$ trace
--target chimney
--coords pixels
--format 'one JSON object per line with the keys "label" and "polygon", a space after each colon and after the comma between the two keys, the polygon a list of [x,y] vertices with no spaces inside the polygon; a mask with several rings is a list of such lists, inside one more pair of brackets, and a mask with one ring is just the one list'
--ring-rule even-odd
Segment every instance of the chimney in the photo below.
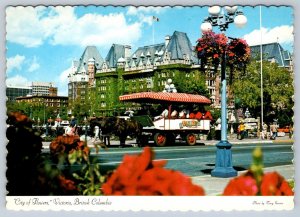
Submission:
{"label": "chimney", "polygon": [[125,45],[124,48],[125,48],[125,52],[124,57],[125,59],[130,58],[131,54],[131,46],[129,45]]}
{"label": "chimney", "polygon": [[167,47],[170,41],[170,36],[168,35],[166,36],[165,37],[165,47]]}

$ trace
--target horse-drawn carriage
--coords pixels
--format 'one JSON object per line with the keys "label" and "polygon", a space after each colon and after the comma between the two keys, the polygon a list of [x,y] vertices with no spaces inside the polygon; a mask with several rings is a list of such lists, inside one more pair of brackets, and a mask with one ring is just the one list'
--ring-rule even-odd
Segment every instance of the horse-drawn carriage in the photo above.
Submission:
{"label": "horse-drawn carriage", "polygon": [[159,104],[167,106],[167,112],[159,118],[154,118],[147,115],[130,117],[142,125],[141,132],[137,140],[143,145],[147,144],[149,140],[154,140],[154,143],[159,146],[164,146],[168,144],[174,144],[176,138],[182,138],[189,145],[196,145],[197,134],[208,134],[210,127],[210,123],[212,119],[211,115],[209,111],[203,112],[203,111],[193,115],[189,114],[189,117],[185,114],[181,116],[172,116],[172,105],[181,104],[185,105],[190,104],[197,104],[206,105],[212,102],[207,98],[205,96],[181,93],[155,92],[142,92],[140,93],[136,93],[119,96],[119,101],[142,103]]}

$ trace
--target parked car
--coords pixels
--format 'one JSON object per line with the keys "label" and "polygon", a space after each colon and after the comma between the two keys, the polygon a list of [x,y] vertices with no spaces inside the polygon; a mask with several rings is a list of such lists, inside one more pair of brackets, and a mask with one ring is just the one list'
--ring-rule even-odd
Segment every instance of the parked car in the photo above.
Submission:
{"label": "parked car", "polygon": [[280,132],[289,133],[290,131],[290,127],[288,126],[284,126],[286,127],[278,128],[278,132]]}
{"label": "parked car", "polygon": [[69,121],[68,120],[64,120],[60,123],[60,127],[61,125],[64,129],[65,128],[69,125]]}

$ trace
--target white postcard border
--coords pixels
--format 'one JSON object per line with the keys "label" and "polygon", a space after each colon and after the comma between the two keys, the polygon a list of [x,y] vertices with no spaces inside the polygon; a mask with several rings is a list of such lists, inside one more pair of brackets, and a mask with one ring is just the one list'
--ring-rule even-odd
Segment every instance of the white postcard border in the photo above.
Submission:
{"label": "white postcard border", "polygon": [[294,207],[294,196],[271,196],[267,197],[263,196],[240,196],[236,197],[232,196],[6,196],[7,203],[6,206],[8,210],[21,210],[25,211],[50,210],[57,211],[61,210],[72,211],[80,211],[84,210],[97,211],[176,211],[213,211],[211,210],[218,211],[245,211],[254,210],[258,211],[269,210],[292,210]]}
{"label": "white postcard border", "polygon": [[[129,197],[111,197],[101,196],[100,198],[111,200],[112,204],[106,211],[112,210],[117,211],[126,206],[125,210],[133,211],[134,210],[152,211],[154,210],[178,210],[182,211],[182,207],[199,206],[196,210],[217,211],[239,210],[243,211],[252,210],[278,210],[266,205],[265,207],[254,204],[256,200],[260,202],[273,201],[283,202],[283,210],[289,210],[293,209],[293,212],[270,212],[266,213],[262,212],[256,213],[255,216],[294,216],[299,215],[299,197],[297,193],[294,197],[234,197],[214,196],[194,197],[175,197],[175,199],[168,197]],[[73,206],[68,207],[63,205],[54,209],[46,205],[44,209],[43,206],[31,207],[25,207],[15,204],[15,199],[20,198],[28,201],[31,198],[45,198],[49,199],[54,198],[66,198],[70,199],[79,198],[83,196],[73,197],[47,196],[43,197],[37,196],[24,197],[14,196],[5,196],[6,192],[5,188],[6,180],[5,175],[6,165],[6,161],[5,157],[6,153],[5,144],[5,138],[1,143],[2,163],[0,166],[2,175],[1,186],[1,197],[0,201],[2,205],[0,211],[0,216],[20,216],[19,214],[10,210],[33,211],[31,212],[25,212],[22,216],[38,216],[38,214],[45,216],[53,216],[53,213],[37,212],[32,212],[36,210],[76,210],[82,211],[90,208],[87,206],[78,206],[78,209]],[[14,3],[27,4],[45,4],[45,2],[55,4],[69,4],[68,0],[52,1],[18,0],[16,1],[12,0],[10,1],[4,1],[0,4],[2,9],[8,4]],[[1,115],[2,121],[5,120],[5,73],[1,75]],[[285,1],[279,0],[277,1],[267,1],[273,4],[291,4],[295,6],[296,12],[299,12],[298,1],[293,2],[290,0]],[[74,4],[86,3],[94,4],[97,2],[107,3],[107,1],[84,1],[76,0],[71,2]],[[248,0],[244,2],[250,4],[265,4],[266,1]],[[1,21],[1,41],[5,41],[5,36],[3,33],[4,25],[4,21]],[[0,127],[1,137],[5,135],[5,121]],[[153,209],[147,207],[142,209],[138,206],[145,205],[147,202],[151,206],[158,206]],[[103,206],[95,206],[90,209],[95,211],[104,210]],[[299,164],[299,157],[294,149],[295,157],[296,157],[295,166]],[[5,60],[1,57],[1,69],[5,69]],[[174,216],[174,213],[158,213],[162,216]],[[298,88],[295,87],[295,93],[296,105],[300,98],[296,93]],[[72,213],[72,216],[81,216],[86,214],[79,212],[77,213]],[[5,49],[5,44],[1,43],[1,54]],[[164,207],[164,205],[171,206],[170,203],[175,201],[171,209]],[[231,216],[235,213],[223,213],[221,215],[226,216]],[[131,216],[133,213],[122,213],[122,216]],[[253,216],[253,213],[246,212],[244,216]],[[216,211],[209,216],[220,216]],[[296,37],[294,45],[298,48],[298,40]],[[295,75],[295,82],[300,81],[299,76]],[[299,57],[297,54],[294,61],[299,63]],[[113,2],[116,4],[125,3],[118,0]],[[193,216],[199,216],[199,213],[189,213]],[[144,216],[150,216],[145,212],[139,213]],[[300,182],[295,178],[296,186]],[[84,198],[94,199],[96,197],[83,197]],[[299,120],[297,114],[294,121]],[[195,207],[192,208],[187,211],[194,211]],[[204,213],[201,213],[201,216],[208,216]],[[300,132],[297,127],[295,133]],[[190,3],[190,1],[181,3],[184,4]],[[173,5],[172,1],[166,1]],[[204,201],[210,201],[209,205]],[[297,18],[294,23],[298,23]],[[294,174],[299,174],[296,170]],[[117,213],[112,213],[115,217]],[[295,110],[296,114],[300,111]],[[233,4],[238,1],[232,1]],[[296,28],[298,31],[299,24]],[[297,137],[295,137],[295,145]],[[62,216],[66,216],[65,212]],[[117,210],[113,208],[118,207]],[[294,200],[296,204],[294,206]],[[3,13],[1,16],[4,17]]]}

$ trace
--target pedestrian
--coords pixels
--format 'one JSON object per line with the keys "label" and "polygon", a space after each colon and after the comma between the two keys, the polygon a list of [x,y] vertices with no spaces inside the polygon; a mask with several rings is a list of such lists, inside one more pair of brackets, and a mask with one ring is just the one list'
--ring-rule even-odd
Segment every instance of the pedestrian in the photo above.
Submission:
{"label": "pedestrian", "polygon": [[232,123],[231,125],[230,132],[231,136],[230,137],[232,138],[234,132],[233,125]]}
{"label": "pedestrian", "polygon": [[77,120],[73,115],[71,118],[70,124],[73,129],[74,134],[77,134]]}
{"label": "pedestrian", "polygon": [[94,133],[93,143],[94,143],[99,140],[101,139],[99,139],[100,131],[98,126],[95,126]]}
{"label": "pedestrian", "polygon": [[289,130],[289,138],[291,139],[293,135],[293,127],[290,123]]}
{"label": "pedestrian", "polygon": [[73,127],[72,129],[71,124],[70,124],[66,127],[65,131],[65,135],[68,136],[73,136],[74,134]]}
{"label": "pedestrian", "polygon": [[238,137],[240,140],[244,139],[245,127],[244,123],[243,122],[242,120],[240,124],[238,127]]}
{"label": "pedestrian", "polygon": [[271,139],[275,140],[277,136],[277,133],[278,127],[276,123],[273,123],[270,128],[271,128],[271,134],[272,132],[271,137]]}
{"label": "pedestrian", "polygon": [[107,149],[106,142],[103,142],[103,140],[99,138],[102,137],[101,134],[101,128],[100,130],[99,126],[95,126],[94,132],[94,136],[93,141],[92,141],[96,148],[98,147],[96,146],[100,145],[102,148]]}
{"label": "pedestrian", "polygon": [[267,139],[267,133],[268,125],[265,123],[264,122],[262,129],[262,135],[261,136],[263,140],[266,139]]}

